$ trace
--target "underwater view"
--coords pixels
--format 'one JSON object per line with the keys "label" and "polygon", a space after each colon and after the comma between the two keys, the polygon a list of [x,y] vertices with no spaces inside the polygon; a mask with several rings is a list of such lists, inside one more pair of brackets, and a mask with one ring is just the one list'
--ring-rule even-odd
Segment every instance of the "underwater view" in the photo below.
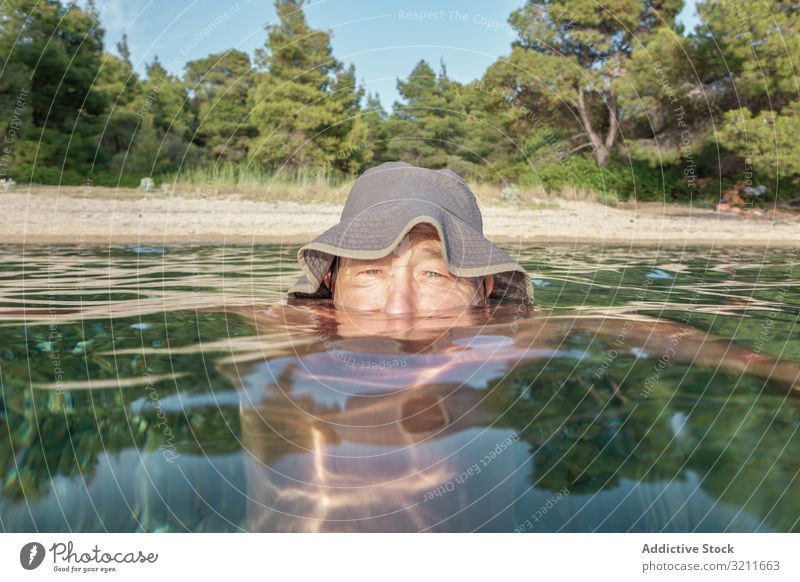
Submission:
{"label": "underwater view", "polygon": [[800,386],[800,258],[797,251],[759,248],[666,248],[548,245],[504,246],[534,276],[535,306],[497,305],[477,307],[457,317],[385,318],[336,311],[328,301],[287,300],[285,291],[298,276],[297,246],[72,247],[7,245],[0,247],[0,529],[7,532],[466,531],[511,532],[800,532]]}

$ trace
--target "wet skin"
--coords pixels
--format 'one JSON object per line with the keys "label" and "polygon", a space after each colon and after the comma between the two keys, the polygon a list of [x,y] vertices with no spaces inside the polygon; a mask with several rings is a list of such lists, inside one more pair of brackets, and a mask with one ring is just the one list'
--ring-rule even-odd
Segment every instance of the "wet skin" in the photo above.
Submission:
{"label": "wet skin", "polygon": [[[518,436],[484,405],[485,394],[469,385],[496,376],[495,371],[552,358],[569,334],[581,331],[611,342],[622,337],[626,348],[639,348],[654,360],[667,353],[672,361],[707,365],[770,379],[772,386],[798,395],[799,365],[775,360],[728,341],[711,338],[698,328],[635,315],[570,317],[513,306],[478,306],[430,316],[388,315],[338,310],[329,302],[236,310],[251,318],[268,344],[263,355],[253,354],[221,368],[234,382],[243,379],[248,396],[241,406],[243,441],[251,455],[247,463],[249,528],[255,531],[470,531],[491,519],[491,527],[503,531],[514,528],[506,503],[516,495],[509,480],[487,494],[496,484],[471,477],[457,494],[431,497],[430,493],[460,475],[500,443]],[[514,440],[492,468],[495,473],[511,474],[529,451]],[[599,410],[627,403],[629,388],[622,384],[610,394],[587,387]],[[263,367],[264,358],[285,362],[277,375]],[[394,331],[387,331],[387,321],[395,321]],[[292,346],[276,354],[274,346]],[[346,359],[336,357],[337,350],[347,354]]]}
{"label": "wet skin", "polygon": [[[363,259],[341,258],[333,286],[333,298],[335,306],[340,310],[361,312],[366,311],[388,315],[418,315],[450,312],[472,306],[483,305],[493,289],[493,277],[470,278],[458,277],[449,272],[443,256],[442,246],[435,228],[428,224],[420,224],[413,228],[390,254],[378,259]],[[327,273],[325,281],[330,288],[332,273]]]}

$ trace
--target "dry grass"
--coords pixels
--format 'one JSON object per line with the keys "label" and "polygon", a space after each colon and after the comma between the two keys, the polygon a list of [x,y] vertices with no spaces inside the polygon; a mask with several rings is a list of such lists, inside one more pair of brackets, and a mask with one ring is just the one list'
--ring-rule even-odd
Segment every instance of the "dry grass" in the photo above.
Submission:
{"label": "dry grass", "polygon": [[558,206],[554,199],[559,197],[547,193],[542,187],[524,188],[516,188],[511,192],[496,185],[481,183],[476,183],[469,185],[481,204],[502,207],[537,209],[552,208]]}
{"label": "dry grass", "polygon": [[[154,191],[147,193],[131,188],[32,185],[29,190],[33,194],[45,194],[81,198],[100,198],[114,200],[166,199],[174,197],[201,199],[243,200],[260,202],[287,201],[299,203],[312,203],[338,205],[344,204],[353,181],[333,185],[321,179],[302,183],[292,183],[274,180],[265,182],[254,180],[244,180],[235,184],[211,181],[201,184],[190,181],[181,181],[173,183],[158,183]],[[535,209],[557,208],[557,199],[582,200],[594,200],[593,194],[569,189],[558,195],[548,194],[541,188],[519,188],[516,193],[516,202],[509,200],[500,187],[488,184],[477,183],[470,186],[481,205],[516,208]],[[16,192],[28,191],[24,186],[17,186]]]}

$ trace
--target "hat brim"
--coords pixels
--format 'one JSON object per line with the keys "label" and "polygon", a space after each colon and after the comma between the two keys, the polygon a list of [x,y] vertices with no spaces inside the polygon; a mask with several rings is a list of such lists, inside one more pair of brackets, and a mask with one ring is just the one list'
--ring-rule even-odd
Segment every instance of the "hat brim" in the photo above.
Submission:
{"label": "hat brim", "polygon": [[335,256],[357,259],[377,259],[385,256],[395,249],[406,234],[418,224],[427,223],[435,227],[442,242],[443,258],[450,272],[459,277],[494,276],[494,286],[490,300],[533,303],[533,290],[530,276],[514,258],[491,242],[482,234],[442,207],[426,200],[404,198],[371,206],[348,221],[344,221],[332,227],[298,250],[298,260],[303,274],[288,292],[290,296],[316,298],[330,297],[330,292],[322,282]]}

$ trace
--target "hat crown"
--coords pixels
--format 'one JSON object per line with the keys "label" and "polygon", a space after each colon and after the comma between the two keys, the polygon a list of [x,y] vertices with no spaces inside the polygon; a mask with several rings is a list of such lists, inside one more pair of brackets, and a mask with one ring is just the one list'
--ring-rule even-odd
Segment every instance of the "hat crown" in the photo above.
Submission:
{"label": "hat crown", "polygon": [[474,194],[460,177],[450,170],[434,170],[416,167],[404,162],[387,162],[369,169],[356,180],[349,193],[341,216],[342,220],[351,219],[374,206],[402,201],[418,200],[433,204],[444,209],[457,217],[479,232],[483,232],[482,216]]}

